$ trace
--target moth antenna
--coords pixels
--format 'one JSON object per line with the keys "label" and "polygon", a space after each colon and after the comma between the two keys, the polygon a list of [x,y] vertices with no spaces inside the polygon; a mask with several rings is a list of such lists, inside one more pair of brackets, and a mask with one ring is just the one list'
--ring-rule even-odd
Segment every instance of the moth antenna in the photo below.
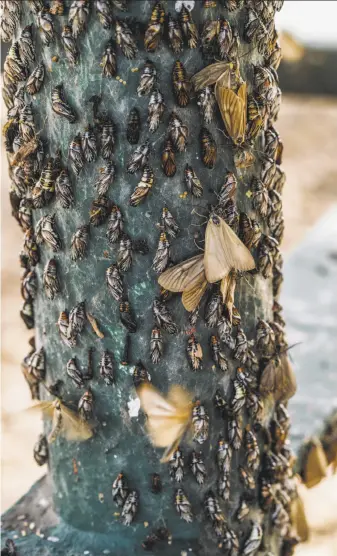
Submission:
{"label": "moth antenna", "polygon": [[197,249],[203,252],[204,252],[204,249],[199,246],[196,239],[194,237],[194,241],[193,239],[195,245]]}

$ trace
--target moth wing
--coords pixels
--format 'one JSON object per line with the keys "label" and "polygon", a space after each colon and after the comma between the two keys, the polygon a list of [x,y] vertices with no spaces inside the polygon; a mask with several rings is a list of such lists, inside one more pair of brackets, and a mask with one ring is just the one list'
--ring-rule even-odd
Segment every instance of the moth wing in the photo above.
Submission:
{"label": "moth wing", "polygon": [[228,88],[223,87],[217,83],[215,90],[215,94],[224,123],[227,131],[234,143],[236,143],[239,139],[243,140],[245,128],[243,128],[245,121],[243,114],[245,112],[246,104],[242,100],[235,92]]}
{"label": "moth wing", "polygon": [[305,460],[303,477],[303,481],[307,488],[311,488],[318,484],[327,475],[328,463],[321,443],[318,439],[314,439],[312,442]]}
{"label": "moth wing", "polygon": [[94,434],[90,426],[87,422],[82,420],[76,413],[72,411],[68,408],[61,404],[62,422],[62,434],[67,440],[72,441],[83,441],[88,439]]}
{"label": "moth wing", "polygon": [[197,255],[189,259],[178,264],[173,267],[168,269],[160,275],[158,282],[161,286],[169,291],[176,292],[182,292],[188,289],[192,289],[195,285],[203,279],[204,275],[204,255]]}
{"label": "moth wing", "polygon": [[218,281],[229,274],[232,267],[227,261],[223,247],[223,240],[220,226],[215,226],[212,221],[209,221],[206,228],[205,241],[205,248],[204,261],[206,278],[209,283],[213,283]]}
{"label": "moth wing", "polygon": [[178,447],[184,434],[185,434],[186,428],[185,426],[181,426],[180,431],[178,428],[176,431],[176,437],[167,447],[160,461],[161,463],[165,463],[169,461],[174,453]]}
{"label": "moth wing", "polygon": [[191,407],[192,399],[189,393],[179,385],[173,385],[169,390],[167,399],[175,406],[178,412],[183,412],[189,415],[191,411]]}
{"label": "moth wing", "polygon": [[238,96],[241,100],[243,105],[242,116],[242,136],[244,137],[247,121],[247,86],[246,82],[243,82],[240,87],[237,93]]}
{"label": "moth wing", "polygon": [[291,522],[297,535],[301,540],[302,543],[308,540],[310,532],[303,501],[299,494],[291,503],[290,510]]}
{"label": "moth wing", "polygon": [[176,407],[160,394],[157,389],[148,383],[143,383],[137,390],[137,394],[140,400],[142,408],[149,418],[169,418],[175,417],[176,413]]}
{"label": "moth wing", "polygon": [[289,359],[286,354],[283,354],[280,359],[280,364],[276,371],[276,382],[274,395],[275,401],[288,400],[293,397],[296,392],[297,388],[297,384],[295,375]]}
{"label": "moth wing", "polygon": [[274,360],[272,358],[266,366],[262,373],[259,386],[259,390],[262,396],[265,397],[270,394],[274,393],[276,389],[277,379],[276,381],[277,372],[278,368]]}
{"label": "moth wing", "polygon": [[208,283],[206,279],[198,283],[192,288],[183,292],[182,297],[182,302],[184,307],[187,311],[191,312],[196,309],[200,302],[206,290]]}
{"label": "moth wing", "polygon": [[52,419],[54,412],[54,401],[43,401],[26,409],[25,411],[41,412],[47,417],[51,419]]}
{"label": "moth wing", "polygon": [[226,259],[233,270],[246,271],[255,268],[255,262],[253,257],[248,249],[225,221],[220,218],[220,225],[222,237],[222,243],[225,253]]}
{"label": "moth wing", "polygon": [[205,87],[216,83],[219,78],[222,77],[225,72],[229,70],[229,64],[226,62],[217,62],[206,67],[192,77],[191,80],[194,87],[195,91],[197,91]]}

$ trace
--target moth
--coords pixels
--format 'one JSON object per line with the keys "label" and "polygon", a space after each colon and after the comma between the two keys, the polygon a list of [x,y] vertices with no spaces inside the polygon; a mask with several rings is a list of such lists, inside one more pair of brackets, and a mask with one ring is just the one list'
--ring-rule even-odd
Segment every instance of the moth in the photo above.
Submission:
{"label": "moth", "polygon": [[188,191],[195,197],[198,198],[202,197],[203,193],[203,187],[199,179],[194,171],[192,167],[187,164],[186,165],[184,171],[184,182]]}
{"label": "moth", "polygon": [[187,42],[189,48],[192,49],[196,48],[198,44],[199,35],[197,26],[194,22],[190,11],[186,8],[183,3],[179,16],[180,23],[182,30],[183,34]]}
{"label": "moth", "polygon": [[106,282],[109,290],[112,295],[116,301],[121,301],[124,294],[124,290],[123,279],[118,267],[119,266],[112,264],[114,265],[109,266],[106,272]]}
{"label": "moth", "polygon": [[83,331],[85,325],[86,317],[85,306],[85,302],[80,302],[73,308],[71,310],[69,314],[69,320],[68,337],[75,337]]}
{"label": "moth", "polygon": [[39,350],[35,350],[31,355],[28,361],[28,371],[30,375],[34,376],[35,379],[42,382],[45,378],[46,372],[46,364],[44,348],[42,346]]}
{"label": "moth", "polygon": [[129,204],[134,207],[137,206],[145,200],[148,194],[152,188],[154,183],[154,173],[151,167],[146,164],[143,167],[143,171],[141,179],[138,183],[134,191],[130,197]]}
{"label": "moth", "polygon": [[25,233],[24,238],[23,250],[28,259],[30,265],[35,266],[39,262],[40,258],[39,249],[34,232],[33,228],[29,228]]}
{"label": "moth", "polygon": [[82,134],[78,133],[71,142],[69,146],[68,155],[72,168],[76,176],[78,176],[84,166],[85,161],[82,148],[81,135]]}
{"label": "moth", "polygon": [[176,236],[179,232],[179,227],[176,222],[172,214],[167,207],[163,207],[161,215],[161,218],[159,228],[167,233],[170,237],[175,238]]}
{"label": "moth", "polygon": [[128,495],[129,490],[127,485],[127,481],[125,476],[123,473],[119,473],[113,483],[112,488],[112,497],[117,506],[122,507]]}
{"label": "moth", "polygon": [[131,144],[137,144],[139,140],[140,134],[140,130],[141,126],[139,110],[136,108],[132,108],[128,116],[127,123],[127,128],[126,133],[127,141]]}
{"label": "moth", "polygon": [[[227,526],[225,529],[223,538],[222,539],[222,544],[225,551],[229,554],[238,554],[239,552],[240,545],[238,537],[233,529],[231,529]],[[234,0],[229,0],[232,1]]]}
{"label": "moth", "polygon": [[228,370],[228,363],[225,354],[221,348],[220,342],[219,338],[215,335],[212,335],[210,341],[211,350],[212,358],[214,362],[223,372],[227,372]]}
{"label": "moth", "polygon": [[32,212],[31,203],[25,198],[23,198],[20,202],[17,215],[19,223],[23,231],[25,232],[30,228],[31,228],[33,223],[32,218]]}
{"label": "moth", "polygon": [[127,166],[127,172],[132,174],[142,169],[147,166],[151,149],[149,140],[147,140],[142,144],[136,148],[134,152],[129,159]]}
{"label": "moth", "polygon": [[133,372],[133,382],[136,389],[138,389],[142,384],[151,382],[151,376],[150,374],[144,366],[142,362],[142,361],[139,360],[135,366]]}
{"label": "moth", "polygon": [[204,268],[207,281],[211,283],[217,282],[229,274],[231,270],[246,271],[255,268],[255,261],[250,253],[230,227],[225,221],[214,213],[211,213],[206,229],[205,240]]}
{"label": "moth", "polygon": [[156,328],[153,328],[151,332],[150,349],[150,354],[151,360],[153,364],[158,364],[162,356],[163,352],[163,342],[162,335],[160,329],[155,327]]}
{"label": "moth", "polygon": [[100,366],[100,375],[104,381],[107,386],[114,384],[115,380],[115,372],[114,367],[115,369],[113,353],[108,350],[105,350],[102,355]]}
{"label": "moth", "polygon": [[155,66],[150,60],[146,60],[140,78],[139,84],[137,88],[137,93],[139,97],[150,94],[154,88],[156,84],[157,80],[157,71]]}
{"label": "moth", "polygon": [[207,440],[209,432],[209,416],[206,411],[205,407],[199,402],[201,401],[196,401],[193,405],[192,416],[193,440],[201,444],[202,444]]}
{"label": "moth", "polygon": [[164,98],[161,92],[157,89],[158,90],[153,91],[150,97],[148,108],[148,118],[147,120],[149,127],[150,132],[154,133],[158,128],[163,116],[165,108]]}
{"label": "moth", "polygon": [[113,14],[112,7],[109,1],[110,0],[96,0],[96,10],[98,17],[99,20],[104,29],[109,29],[112,25],[114,20],[113,18]]}
{"label": "moth", "polygon": [[64,0],[52,0],[49,10],[52,15],[59,15],[59,16],[64,14]]}
{"label": "moth", "polygon": [[182,63],[178,60],[173,64],[172,75],[173,90],[178,106],[185,107],[189,104],[190,100],[189,89],[190,89],[189,80],[188,82],[186,71]]}
{"label": "moth", "polygon": [[160,476],[158,473],[153,473],[151,476],[151,490],[154,494],[158,494],[162,492],[162,484]]}
{"label": "moth", "polygon": [[68,19],[70,26],[71,24],[73,34],[75,39],[84,31],[86,30],[89,17],[89,11],[90,7],[89,0],[73,0],[71,4],[69,10]]}
{"label": "moth", "polygon": [[42,87],[45,75],[45,68],[43,63],[41,62],[32,72],[27,80],[26,85],[26,90],[30,95],[34,95],[38,93]]}
{"label": "moth", "polygon": [[239,477],[246,491],[254,491],[256,486],[254,477],[251,471],[243,466],[239,465],[238,469],[239,471]]}
{"label": "moth", "polygon": [[156,298],[153,303],[153,313],[156,325],[164,330],[170,334],[177,334],[179,330],[178,326],[176,324],[173,320],[173,318],[168,308],[164,302]]}
{"label": "moth", "polygon": [[217,62],[208,66],[193,76],[192,81],[196,92],[205,87],[215,84],[215,95],[226,130],[235,145],[239,145],[244,144],[247,115],[247,84],[241,80],[238,64],[230,62]]}
{"label": "moth", "polygon": [[132,242],[127,234],[122,234],[120,241],[119,249],[117,259],[117,265],[119,269],[123,272],[127,272],[130,268],[132,263]]}
{"label": "moth", "polygon": [[199,107],[200,112],[206,124],[210,124],[214,118],[214,113],[216,101],[214,94],[210,87],[206,86],[199,91],[197,95],[197,104]]}
{"label": "moth", "polygon": [[218,482],[218,493],[221,498],[227,502],[230,498],[230,489],[231,485],[230,478],[230,474],[228,471],[222,470],[219,475]]}
{"label": "moth", "polygon": [[99,196],[106,195],[108,191],[110,185],[114,182],[116,170],[114,163],[108,163],[103,167],[99,168],[99,174],[94,184],[95,189],[96,189]]}
{"label": "moth", "polygon": [[217,445],[217,461],[219,472],[224,471],[228,473],[231,471],[232,449],[229,443],[224,441],[224,437],[220,436]]}
{"label": "moth", "polygon": [[37,441],[34,446],[33,453],[33,455],[34,459],[39,466],[41,466],[48,462],[49,455],[48,444],[46,436],[42,434],[40,434]]}
{"label": "moth", "polygon": [[235,450],[239,450],[241,446],[242,442],[242,417],[241,412],[237,414],[230,414],[228,421],[228,439],[231,447]]}
{"label": "moth", "polygon": [[256,553],[262,542],[263,533],[261,525],[257,522],[253,522],[252,529],[251,527],[250,533],[244,544],[242,552],[243,556],[248,556]]}
{"label": "moth", "polygon": [[110,213],[107,230],[106,235],[108,240],[111,245],[115,244],[120,238],[122,235],[124,227],[122,213],[117,205],[113,205]]}
{"label": "moth", "polygon": [[35,324],[34,310],[34,306],[32,300],[29,299],[24,301],[22,308],[20,312],[20,316],[25,324],[28,330],[34,328]]}
{"label": "moth", "polygon": [[123,349],[122,356],[120,363],[120,364],[124,366],[128,366],[130,362],[130,349],[131,339],[129,334],[127,334],[125,338]]}
{"label": "moth", "polygon": [[67,119],[71,123],[73,123],[78,119],[74,111],[68,103],[65,98],[63,86],[61,83],[52,89],[51,94],[52,108],[55,113]]}
{"label": "moth", "polygon": [[90,224],[96,227],[101,226],[107,219],[109,215],[111,204],[110,199],[104,195],[102,195],[92,201],[89,214],[90,219]]}
{"label": "moth", "polygon": [[100,135],[101,151],[101,155],[104,160],[109,162],[109,163],[114,165],[111,159],[112,158],[115,144],[115,125],[113,121],[109,118],[107,114],[105,114],[100,123],[100,129],[101,133]]}
{"label": "moth", "polygon": [[81,371],[78,367],[77,365],[76,358],[75,357],[70,359],[67,363],[66,370],[67,374],[77,388],[83,388],[84,386],[84,382],[83,375]]}
{"label": "moth", "polygon": [[247,358],[248,346],[248,342],[246,336],[241,327],[238,327],[238,330],[236,340],[235,349],[233,355],[234,359],[238,360],[242,365],[245,364]]}
{"label": "moth", "polygon": [[160,461],[164,462],[169,461],[185,434],[191,426],[192,412],[192,401],[188,392],[176,385],[171,387],[166,398],[161,395],[150,383],[144,383],[138,388],[137,392],[141,402],[141,406],[148,418],[146,424],[147,430],[153,444],[166,449]]}
{"label": "moth", "polygon": [[25,143],[31,141],[36,137],[36,133],[33,112],[31,103],[26,103],[20,110],[19,123],[19,127],[20,135],[22,139]]}
{"label": "moth", "polygon": [[72,188],[69,177],[68,170],[62,170],[56,180],[55,185],[55,192],[57,201],[58,201],[63,209],[68,209],[74,206],[75,202],[74,196]]}
{"label": "moth", "polygon": [[76,338],[68,334],[69,330],[69,317],[68,313],[65,309],[64,311],[60,312],[57,324],[62,341],[69,347],[74,347],[76,344]]}
{"label": "moth", "polygon": [[42,411],[45,417],[52,420],[52,429],[48,437],[48,443],[51,444],[60,436],[64,437],[67,441],[75,441],[79,442],[84,441],[92,437],[93,433],[91,426],[87,422],[82,420],[77,413],[69,409],[60,399],[57,398],[53,401],[44,401],[30,408],[35,411]]}
{"label": "moth", "polygon": [[183,38],[182,31],[180,25],[176,19],[175,20],[169,12],[167,22],[168,27],[168,31],[169,45],[172,50],[174,54],[179,54],[183,49]]}
{"label": "moth", "polygon": [[116,42],[120,48],[124,56],[128,59],[133,59],[137,55],[138,49],[134,38],[131,30],[125,21],[120,20],[116,18],[115,20],[115,24]]}
{"label": "moth", "polygon": [[244,496],[241,497],[239,505],[235,513],[235,517],[240,523],[249,515],[250,511],[250,507],[247,502]]}
{"label": "moth", "polygon": [[38,26],[40,33],[41,40],[43,44],[48,47],[51,43],[55,41],[54,19],[47,8],[43,7],[37,16],[37,20]]}
{"label": "moth", "polygon": [[206,469],[201,452],[197,452],[193,450],[190,457],[190,467],[193,474],[196,480],[199,485],[203,485],[204,484],[207,473],[206,474]]}
{"label": "moth", "polygon": [[121,517],[121,523],[127,526],[129,526],[133,521],[137,512],[139,503],[139,497],[137,492],[133,489],[128,495],[123,506]]}
{"label": "moth", "polygon": [[122,301],[119,306],[119,308],[120,320],[124,327],[131,333],[135,333],[137,329],[137,325],[133,315],[131,309],[130,303],[127,301]]}
{"label": "moth", "polygon": [[191,505],[184,492],[183,489],[180,488],[176,491],[175,496],[175,507],[178,513],[181,518],[182,519],[188,523],[191,523],[193,520]]}
{"label": "moth", "polygon": [[226,522],[225,517],[215,496],[213,491],[209,490],[205,495],[204,501],[204,505],[207,517],[213,525],[214,531],[217,536],[221,538],[224,534]]}
{"label": "moth", "polygon": [[38,286],[37,280],[37,276],[34,269],[29,271],[23,275],[21,283],[21,294],[24,300],[34,300],[36,297]]}
{"label": "moth", "polygon": [[158,48],[163,32],[164,28],[165,12],[163,7],[160,2],[156,2],[152,11],[149,23],[146,29],[144,39],[144,44],[146,52],[154,52]]}
{"label": "moth", "polygon": [[218,288],[212,292],[207,301],[205,308],[204,318],[207,327],[212,328],[216,327],[222,315],[223,309],[222,301],[222,297]]}
{"label": "moth", "polygon": [[107,44],[104,50],[102,58],[100,64],[101,69],[102,67],[102,76],[109,78],[115,77],[117,72],[117,68],[116,53],[114,47],[114,43],[110,40]]}
{"label": "moth", "polygon": [[89,225],[85,224],[78,228],[76,232],[73,234],[71,242],[71,257],[73,261],[82,260],[86,256],[87,252],[89,236]]}
{"label": "moth", "polygon": [[170,459],[169,460],[169,471],[171,479],[175,480],[177,482],[182,482],[184,475],[184,459],[183,454],[179,447],[177,447],[177,448],[173,453]]}
{"label": "moth", "polygon": [[189,363],[192,371],[198,371],[202,369],[203,352],[200,344],[197,340],[193,333],[188,337],[187,346],[187,354]]}
{"label": "moth", "polygon": [[199,136],[201,152],[201,158],[204,165],[209,169],[213,169],[216,161],[217,155],[217,146],[213,136],[210,131],[206,128],[202,126]]}
{"label": "moth", "polygon": [[168,177],[173,177],[176,173],[176,169],[175,154],[172,143],[171,139],[166,139],[163,149],[161,157],[162,167],[164,174]]}
{"label": "moth", "polygon": [[81,140],[82,151],[85,161],[89,163],[94,162],[96,159],[98,154],[97,143],[93,127],[89,124],[82,135]]}
{"label": "moth", "polygon": [[189,133],[188,130],[188,126],[184,125],[180,117],[174,112],[172,112],[169,120],[168,131],[169,138],[170,138],[175,149],[179,152],[184,152],[186,149],[187,141]]}
{"label": "moth", "polygon": [[161,232],[156,253],[153,262],[152,266],[153,270],[157,273],[162,273],[166,269],[169,262],[170,256],[170,243],[165,232]]}
{"label": "moth", "polygon": [[73,36],[72,29],[70,25],[65,25],[62,30],[61,37],[62,43],[68,60],[71,65],[74,66],[78,64],[80,55],[76,41],[75,37]]}
{"label": "moth", "polygon": [[36,228],[36,239],[38,244],[44,242],[51,248],[53,252],[59,251],[62,247],[62,242],[57,231],[56,227],[55,218],[55,214],[43,216],[37,223]]}

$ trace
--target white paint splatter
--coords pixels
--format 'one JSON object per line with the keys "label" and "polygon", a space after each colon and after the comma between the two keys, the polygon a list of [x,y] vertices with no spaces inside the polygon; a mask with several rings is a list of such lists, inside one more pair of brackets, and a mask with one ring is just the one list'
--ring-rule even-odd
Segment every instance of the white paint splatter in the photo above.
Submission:
{"label": "white paint splatter", "polygon": [[55,536],[49,536],[47,539],[48,541],[56,543],[57,542],[59,542],[59,538]]}
{"label": "white paint splatter", "polygon": [[140,401],[138,397],[136,398],[131,398],[130,396],[130,401],[127,403],[128,407],[128,411],[131,418],[136,417],[138,417],[139,412],[140,408]]}
{"label": "white paint splatter", "polygon": [[184,5],[188,11],[192,11],[195,5],[195,0],[177,0],[175,4],[175,8],[176,12],[180,13],[181,10]]}

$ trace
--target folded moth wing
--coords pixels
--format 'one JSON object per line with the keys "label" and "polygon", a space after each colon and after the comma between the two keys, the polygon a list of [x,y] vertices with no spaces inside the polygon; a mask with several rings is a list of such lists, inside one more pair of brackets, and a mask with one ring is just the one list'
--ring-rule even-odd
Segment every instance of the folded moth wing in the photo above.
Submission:
{"label": "folded moth wing", "polygon": [[158,282],[165,289],[172,292],[182,292],[186,290],[190,290],[200,282],[204,277],[204,255],[197,255],[170,268],[160,275]]}
{"label": "folded moth wing", "polygon": [[271,359],[263,371],[260,382],[259,390],[262,396],[265,397],[272,393],[276,402],[289,400],[296,392],[297,387],[295,375],[289,360],[286,354],[281,355],[279,360]]}
{"label": "folded moth wing", "polygon": [[206,228],[204,261],[206,277],[209,283],[213,283],[223,279],[233,269],[241,271],[252,270],[255,266],[255,262],[250,252],[244,245],[232,229],[228,226],[224,220],[217,216],[211,215]]}
{"label": "folded moth wing", "polygon": [[215,94],[219,107],[224,124],[229,135],[235,144],[242,144],[244,141],[244,137],[246,125],[247,100],[246,83],[242,83],[237,93],[228,88],[223,87],[219,80],[215,88]]}
{"label": "folded moth wing", "polygon": [[166,449],[161,460],[163,462],[168,461],[178,445],[180,441],[190,424],[191,418],[191,401],[189,396],[181,387],[177,386],[173,387],[166,400],[152,385],[145,383],[137,391],[142,407],[148,418],[147,423],[148,432],[154,445],[160,447],[165,447]]}
{"label": "folded moth wing", "polygon": [[185,309],[189,312],[191,312],[195,310],[199,304],[206,290],[208,283],[206,279],[204,273],[204,279],[202,279],[192,288],[183,292],[182,297],[182,302]]}

